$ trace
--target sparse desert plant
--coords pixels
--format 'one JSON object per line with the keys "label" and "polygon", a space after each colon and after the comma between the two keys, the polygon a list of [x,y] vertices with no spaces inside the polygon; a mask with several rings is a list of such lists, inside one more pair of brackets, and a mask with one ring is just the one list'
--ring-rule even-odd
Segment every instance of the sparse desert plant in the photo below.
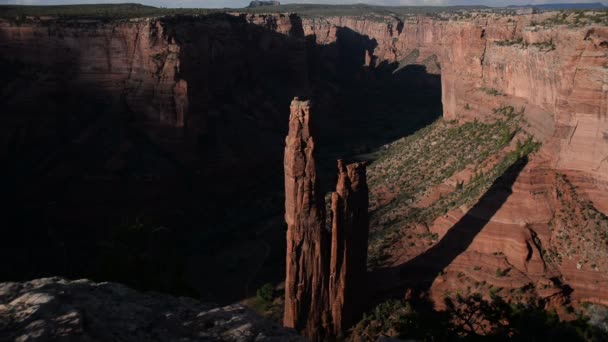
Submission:
{"label": "sparse desert plant", "polygon": [[274,296],[274,288],[272,284],[268,283],[266,283],[256,291],[256,295],[259,300],[267,302],[271,302],[273,300]]}
{"label": "sparse desert plant", "polygon": [[480,89],[485,93],[492,96],[499,96],[503,94],[495,88],[491,88],[483,87]]}

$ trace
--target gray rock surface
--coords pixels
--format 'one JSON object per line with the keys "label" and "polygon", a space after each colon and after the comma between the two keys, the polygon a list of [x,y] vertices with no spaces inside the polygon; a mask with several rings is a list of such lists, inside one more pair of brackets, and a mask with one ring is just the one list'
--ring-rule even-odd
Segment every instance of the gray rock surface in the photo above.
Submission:
{"label": "gray rock surface", "polygon": [[47,341],[51,340],[72,341],[246,341],[304,341],[301,337],[291,331],[281,327],[262,318],[240,305],[233,305],[217,308],[202,304],[190,298],[179,298],[156,293],[141,293],[116,283],[95,283],[88,280],[78,280],[72,281],[59,278],[44,278],[21,283],[0,283],[0,341]]}

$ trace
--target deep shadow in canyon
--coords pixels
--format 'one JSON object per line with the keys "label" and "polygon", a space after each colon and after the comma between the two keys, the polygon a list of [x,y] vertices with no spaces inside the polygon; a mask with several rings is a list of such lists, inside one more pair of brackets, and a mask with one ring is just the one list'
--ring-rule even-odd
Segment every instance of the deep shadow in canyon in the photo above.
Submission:
{"label": "deep shadow in canyon", "polygon": [[[4,54],[2,66],[2,162],[1,174],[6,214],[1,247],[3,262],[0,280],[22,280],[51,275],[118,281],[139,289],[192,295],[207,301],[223,303],[243,299],[265,282],[280,283],[284,277],[285,247],[283,153],[290,102],[295,95],[311,97],[320,132],[320,171],[325,191],[333,181],[336,158],[352,159],[417,130],[441,116],[441,76],[427,73],[424,66],[379,63],[373,59],[367,67],[366,54],[374,50],[376,42],[347,28],[338,29],[336,44],[317,45],[312,37],[304,37],[298,17],[290,18],[294,27],[287,36],[264,27],[247,23],[241,16],[213,15],[204,17],[171,17],[162,19],[166,33],[180,45],[180,76],[188,82],[189,109],[185,129],[163,126],[129,106],[121,94],[90,83],[78,83],[79,53],[72,50],[61,59],[40,64]],[[12,47],[7,37],[0,37],[3,50]]]}

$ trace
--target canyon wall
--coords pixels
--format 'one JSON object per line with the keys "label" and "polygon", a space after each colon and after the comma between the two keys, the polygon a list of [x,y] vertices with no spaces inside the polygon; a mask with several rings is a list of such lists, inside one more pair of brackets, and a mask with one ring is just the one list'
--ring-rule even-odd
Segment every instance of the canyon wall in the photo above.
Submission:
{"label": "canyon wall", "polygon": [[[436,58],[441,69],[443,108],[443,118],[462,120],[485,119],[497,108],[508,105],[526,108],[527,118],[536,137],[548,144],[544,151],[551,154],[552,163],[556,169],[579,171],[587,175],[587,181],[604,190],[608,189],[608,118],[608,67],[608,28],[600,26],[570,27],[566,25],[549,26],[537,25],[555,14],[546,13],[535,15],[507,16],[492,14],[477,15],[465,20],[436,20],[424,17],[412,17],[403,21],[392,18],[362,18],[344,17],[310,18],[303,20],[304,34],[314,36],[318,44],[330,44],[338,40],[339,27],[347,27],[373,40],[376,45],[366,58],[367,62],[378,65],[382,62],[395,63],[415,63],[427,65]],[[586,185],[595,204],[606,211],[606,197]]]}
{"label": "canyon wall", "polygon": [[[496,118],[495,109],[507,106],[524,109],[525,130],[543,143],[541,150],[532,157],[512,186],[513,191],[499,210],[487,217],[485,213],[467,212],[467,208],[461,208],[437,219],[429,229],[443,239],[458,223],[478,219],[488,220],[463,253],[453,261],[445,276],[436,275],[432,290],[434,302],[440,305],[445,292],[464,290],[458,279],[469,276],[479,282],[478,274],[471,274],[471,270],[480,259],[490,270],[512,268],[511,277],[505,282],[500,276],[490,277],[494,286],[518,287],[530,283],[537,288],[537,295],[560,308],[564,306],[564,296],[580,303],[586,301],[605,304],[608,281],[605,270],[598,266],[606,257],[602,225],[590,221],[593,214],[585,219],[580,213],[594,207],[606,213],[608,209],[608,171],[606,162],[608,155],[608,29],[600,25],[573,27],[566,25],[538,25],[555,13],[511,17],[496,15],[475,16],[469,20],[446,21],[419,17],[404,21],[388,18],[384,20],[341,17],[307,19],[303,21],[305,33],[314,36],[318,44],[329,44],[340,39],[338,33],[339,27],[348,27],[374,41],[375,46],[364,59],[370,67],[381,67],[383,62],[401,66],[412,63],[425,65],[431,73],[435,59],[440,66],[444,119],[461,121],[491,121]],[[566,177],[569,185],[580,197],[564,207],[564,182],[561,177]],[[492,200],[478,205],[491,206]],[[571,287],[572,294],[564,284]]]}
{"label": "canyon wall", "polygon": [[[239,17],[249,24],[289,37],[311,37],[318,46],[339,43],[340,29],[346,28],[369,39],[371,43],[359,59],[374,68],[383,63],[428,65],[435,60],[442,77],[443,116],[447,119],[482,119],[491,109],[514,102],[525,107],[536,132],[543,141],[552,138],[554,166],[559,169],[581,171],[600,181],[608,181],[608,119],[606,51],[608,47],[608,29],[600,26],[570,27],[565,25],[545,26],[536,25],[554,14],[547,13],[535,15],[509,16],[494,14],[475,15],[465,20],[439,20],[418,15],[402,20],[390,17],[347,17],[300,18],[295,15],[243,15]],[[220,33],[239,30],[237,19],[217,16],[210,19],[146,19],[106,24],[97,22],[39,23],[16,25],[3,21],[0,25],[0,50],[6,56],[18,56],[24,62],[57,67],[68,64],[77,66],[72,72],[76,84],[93,84],[110,96],[120,96],[132,111],[151,120],[175,127],[190,125],[203,129],[216,113],[210,102],[233,86],[239,86],[237,74],[222,78],[214,73],[221,66],[223,71],[236,68],[241,74],[256,73],[258,68],[242,69],[246,65],[229,57],[229,62],[219,63],[218,59],[232,53],[229,45],[235,41],[219,39]],[[257,58],[258,63],[266,64],[269,59],[278,63],[295,81],[286,82],[291,92],[309,93],[307,58],[303,40],[282,41],[281,53]],[[270,54],[282,38],[266,34],[258,44]],[[246,105],[251,99],[234,99]],[[238,47],[249,48],[246,43]]]}
{"label": "canyon wall", "polygon": [[158,21],[148,20],[138,21],[107,25],[83,22],[64,25],[56,24],[45,25],[41,24],[18,26],[4,22],[0,23],[0,50],[6,59],[16,59],[22,63],[57,69],[62,69],[70,75],[69,86],[94,89],[100,97],[119,98],[126,102],[130,109],[148,119],[178,127],[183,127],[188,110],[188,92],[187,83],[178,76],[180,69],[180,47],[164,33],[163,25]]}
{"label": "canyon wall", "polygon": [[[283,267],[284,253],[282,215],[283,201],[282,160],[287,118],[285,109],[296,94],[306,94],[309,88],[306,43],[298,30],[280,33],[237,16],[221,14],[197,17],[187,16],[124,20],[33,19],[23,23],[0,20],[0,158],[5,166],[0,172],[12,215],[9,219],[15,226],[0,254],[26,253],[33,258],[1,267],[7,279],[17,279],[44,269],[44,274],[87,276],[115,280],[138,288],[143,266],[124,273],[117,267],[105,268],[113,275],[99,274],[104,239],[112,239],[112,229],[138,217],[146,217],[182,236],[196,230],[208,236],[189,236],[183,240],[199,239],[193,252],[185,252],[182,245],[176,254],[187,254],[187,263],[206,270],[207,277],[188,276],[187,282],[208,300],[237,301],[252,288],[249,284],[262,267]],[[225,268],[238,254],[246,254],[247,267]],[[253,240],[245,234],[226,238],[233,231],[257,231],[266,231]],[[290,25],[290,16],[276,16],[281,25]],[[150,253],[163,253],[171,249],[150,247]],[[145,282],[150,283],[172,279],[165,275]],[[47,232],[51,230],[58,233],[49,245]],[[281,244],[267,243],[271,234]],[[36,244],[21,236],[39,237]],[[62,252],[64,244],[70,245],[68,254]],[[272,266],[263,265],[268,257]],[[268,26],[276,27],[269,18]]]}

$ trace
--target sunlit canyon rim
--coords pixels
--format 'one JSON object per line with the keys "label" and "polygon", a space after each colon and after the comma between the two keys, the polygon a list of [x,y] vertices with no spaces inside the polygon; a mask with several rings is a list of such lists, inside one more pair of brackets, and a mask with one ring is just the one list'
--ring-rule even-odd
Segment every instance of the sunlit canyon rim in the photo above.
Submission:
{"label": "sunlit canyon rim", "polygon": [[[439,307],[445,293],[463,290],[463,277],[510,290],[534,284],[533,295],[544,299],[550,308],[586,302],[608,305],[608,238],[589,223],[589,217],[608,213],[608,28],[601,25],[538,24],[551,21],[555,12],[527,15],[486,14],[450,20],[420,14],[403,19],[387,16],[301,16],[297,14],[221,14],[103,22],[89,21],[35,20],[17,24],[8,20],[0,21],[0,56],[30,66],[34,81],[21,81],[4,90],[7,111],[2,115],[2,158],[9,161],[21,154],[29,157],[3,171],[14,179],[8,188],[15,203],[38,201],[34,208],[50,206],[51,198],[40,196],[72,181],[75,170],[86,174],[86,180],[67,189],[64,197],[74,199],[43,211],[56,222],[80,226],[112,206],[107,201],[119,187],[125,203],[112,214],[117,218],[140,209],[135,202],[142,201],[154,210],[171,208],[170,220],[195,207],[202,209],[198,220],[218,225],[233,213],[216,214],[217,209],[225,206],[266,227],[277,223],[276,203],[284,202],[269,195],[269,209],[252,214],[239,211],[267,185],[282,191],[284,170],[287,177],[287,150],[283,151],[289,125],[290,103],[295,96],[311,97],[313,117],[323,138],[313,143],[321,150],[339,140],[350,141],[366,130],[341,131],[340,121],[349,114],[329,115],[339,107],[329,95],[336,83],[322,75],[326,70],[338,75],[346,73],[358,82],[382,82],[385,69],[389,75],[411,66],[424,66],[426,77],[440,77],[444,122],[457,124],[493,122],[507,111],[522,112],[522,131],[541,143],[540,149],[509,169],[512,174],[499,179],[477,203],[460,205],[437,217],[419,230],[436,235],[438,242],[422,250],[410,248],[404,239],[396,238],[380,268],[371,270],[370,289],[378,298],[408,291],[426,291]],[[315,206],[307,207],[307,216],[301,216],[302,203],[290,205],[288,179],[285,217],[290,228],[296,215],[320,235],[313,239],[321,256],[299,261],[312,278],[329,276],[336,261],[331,255],[341,242],[323,229],[327,223],[335,229],[339,224],[325,217],[326,203],[331,203],[329,211],[339,212],[340,189],[333,189],[337,153],[327,155],[330,176],[321,176],[325,189],[303,190]],[[87,115],[71,117],[47,116],[39,103],[51,103],[59,87],[72,91],[78,98],[61,99],[64,106],[83,106]],[[448,195],[462,182],[466,185],[479,170],[468,166],[431,190],[417,205]],[[310,305],[319,320],[337,315],[328,303],[342,300],[325,278],[326,289],[316,288],[322,298]],[[128,160],[139,154],[146,167],[156,170],[122,188],[118,171],[130,168]],[[370,213],[392,198],[389,190],[369,183]],[[220,268],[203,255],[186,261],[185,274],[197,268]],[[259,265],[250,265],[251,273],[232,279],[231,290],[253,280]],[[72,271],[65,271],[58,252],[48,250],[59,262],[49,270],[77,274],[88,265],[75,264]],[[490,166],[516,147],[515,141],[488,158]],[[53,143],[54,153],[35,152],[32,146]],[[87,160],[94,153],[108,153],[101,166]],[[352,171],[339,164],[338,187]],[[98,102],[120,110],[97,113]],[[97,138],[108,133],[118,137],[103,145]],[[19,274],[17,264],[6,270],[25,278],[37,270]],[[337,190],[329,201],[323,201],[324,190]],[[286,296],[293,288],[287,266]],[[269,250],[254,237],[257,253]],[[285,312],[285,322],[298,319],[296,313]],[[190,202],[191,193],[205,194],[202,199]],[[316,173],[307,184],[298,186],[316,187]],[[77,198],[95,206],[80,208]],[[57,165],[72,158],[86,161]],[[205,283],[203,279],[188,279],[189,284]],[[61,112],[61,108],[47,107],[49,113]],[[160,162],[147,154],[166,156]],[[15,113],[25,106],[25,118]],[[27,93],[14,90],[27,84]],[[242,258],[261,258],[251,252]],[[373,163],[367,174],[374,178]],[[217,291],[218,286],[203,291]]]}

